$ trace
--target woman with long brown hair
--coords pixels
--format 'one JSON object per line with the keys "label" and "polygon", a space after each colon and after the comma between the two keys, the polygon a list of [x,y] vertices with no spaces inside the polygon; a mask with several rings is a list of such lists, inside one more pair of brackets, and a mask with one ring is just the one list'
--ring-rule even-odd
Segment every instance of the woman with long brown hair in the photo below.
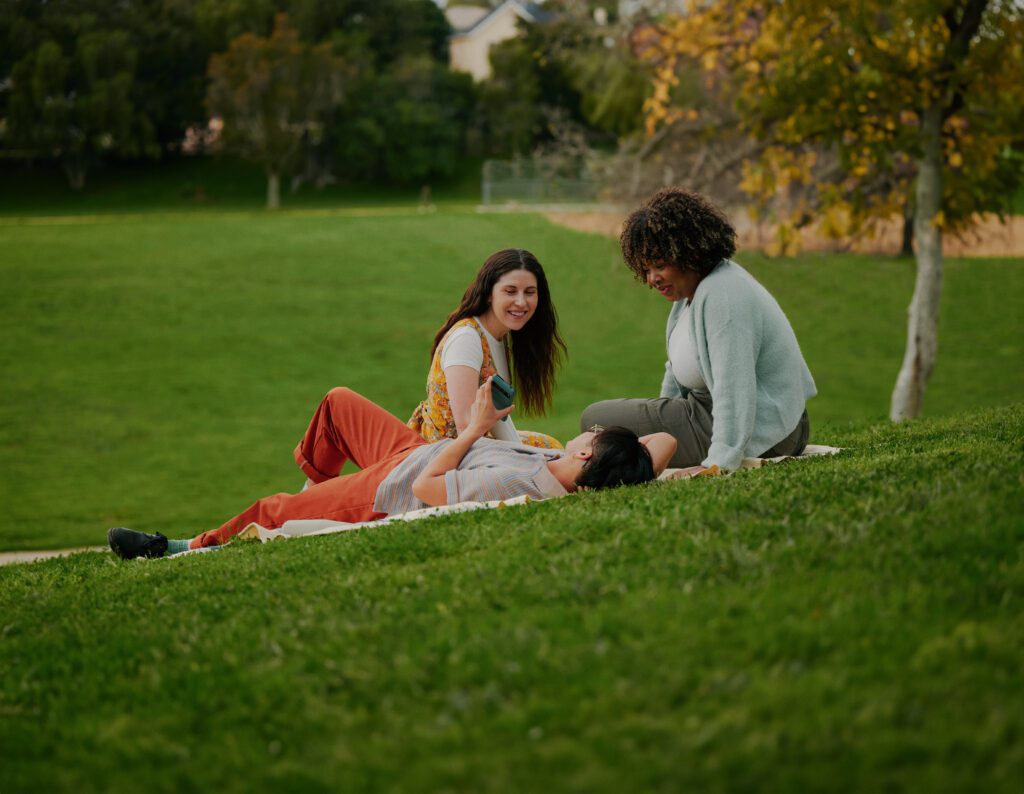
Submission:
{"label": "woman with long brown hair", "polygon": [[[515,405],[531,415],[542,415],[551,405],[557,371],[566,354],[566,346],[558,330],[557,316],[542,266],[533,254],[522,249],[503,249],[490,256],[467,289],[458,307],[451,313],[434,338],[425,400],[417,407],[407,424],[429,441],[455,437],[467,426],[476,390],[490,376],[496,373],[516,387]],[[545,434],[517,430],[509,417],[493,426],[490,434],[499,439],[541,447],[561,448],[559,441]]]}

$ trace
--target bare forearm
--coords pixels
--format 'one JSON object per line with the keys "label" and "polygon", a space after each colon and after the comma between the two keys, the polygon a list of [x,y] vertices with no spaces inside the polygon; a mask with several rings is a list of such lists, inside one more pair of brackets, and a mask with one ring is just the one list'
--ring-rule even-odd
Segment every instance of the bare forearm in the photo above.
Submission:
{"label": "bare forearm", "polygon": [[415,480],[412,485],[413,494],[419,499],[429,505],[441,505],[447,503],[447,493],[444,476],[450,471],[457,468],[473,444],[482,437],[493,424],[511,411],[511,407],[497,411],[494,407],[491,398],[491,383],[489,378],[478,390],[473,404],[469,423],[465,429],[430,461],[424,470]]}
{"label": "bare forearm", "polygon": [[447,384],[450,410],[458,432],[461,435],[469,424],[476,392],[479,386],[479,372],[469,367],[460,365],[455,365],[445,369],[445,375]]}
{"label": "bare forearm", "polygon": [[643,436],[639,440],[647,448],[652,460],[655,475],[660,475],[664,470],[676,451],[677,445],[676,439],[668,433],[661,432]]}

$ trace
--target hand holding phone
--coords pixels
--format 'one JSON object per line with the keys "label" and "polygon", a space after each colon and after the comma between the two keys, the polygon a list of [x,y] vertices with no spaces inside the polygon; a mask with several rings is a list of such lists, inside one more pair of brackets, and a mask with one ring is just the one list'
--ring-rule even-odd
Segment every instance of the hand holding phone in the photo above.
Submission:
{"label": "hand holding phone", "polygon": [[[497,374],[493,374],[491,381],[491,391],[492,401],[496,409],[502,410],[512,405],[514,401],[515,391],[514,387]],[[504,416],[501,421],[506,421],[508,417]]]}

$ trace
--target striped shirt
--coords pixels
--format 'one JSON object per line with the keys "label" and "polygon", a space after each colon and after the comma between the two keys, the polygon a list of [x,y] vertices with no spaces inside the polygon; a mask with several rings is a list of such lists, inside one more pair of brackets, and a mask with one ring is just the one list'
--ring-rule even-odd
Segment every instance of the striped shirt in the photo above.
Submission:
{"label": "striped shirt", "polygon": [[[468,501],[487,501],[513,498],[524,494],[536,499],[565,495],[567,491],[547,468],[547,463],[564,455],[564,450],[550,450],[480,438],[473,444],[458,466],[444,474],[448,505]],[[429,506],[415,497],[412,491],[413,481],[452,440],[446,439],[419,447],[393,469],[377,488],[373,511],[392,515]]]}

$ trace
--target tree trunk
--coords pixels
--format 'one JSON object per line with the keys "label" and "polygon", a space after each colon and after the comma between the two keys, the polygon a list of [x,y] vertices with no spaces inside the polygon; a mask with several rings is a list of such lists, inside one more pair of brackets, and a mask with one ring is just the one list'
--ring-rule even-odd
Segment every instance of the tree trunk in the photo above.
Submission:
{"label": "tree trunk", "polygon": [[81,154],[71,154],[65,156],[60,160],[70,187],[76,191],[83,190],[86,179],[87,167],[87,160],[85,156]]}
{"label": "tree trunk", "polygon": [[922,154],[918,162],[914,216],[914,235],[916,243],[917,276],[912,300],[908,310],[908,334],[905,355],[892,396],[890,415],[892,422],[919,416],[926,386],[934,366],[937,349],[938,316],[942,281],[942,232],[937,223],[942,201],[941,108],[933,107],[923,113],[921,124]]}
{"label": "tree trunk", "polygon": [[913,245],[914,233],[914,225],[915,221],[913,207],[912,203],[908,201],[904,211],[904,219],[901,248],[899,256],[903,258],[909,258],[914,256],[914,249]]}
{"label": "tree trunk", "polygon": [[280,177],[276,172],[267,171],[267,200],[266,207],[270,210],[277,210],[280,206]]}

